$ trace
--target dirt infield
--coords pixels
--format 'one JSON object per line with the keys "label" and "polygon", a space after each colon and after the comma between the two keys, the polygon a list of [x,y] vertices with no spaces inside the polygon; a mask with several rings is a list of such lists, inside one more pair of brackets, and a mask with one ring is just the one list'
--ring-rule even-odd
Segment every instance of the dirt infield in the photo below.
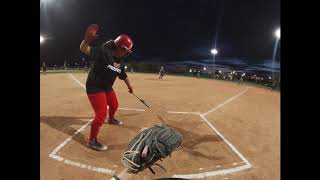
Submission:
{"label": "dirt infield", "polygon": [[[184,138],[181,150],[159,163],[166,168],[167,172],[155,167],[156,176],[152,174],[148,169],[136,175],[132,175],[130,179],[150,179],[180,175],[195,175],[192,177],[206,177],[203,179],[246,179],[250,180],[261,179],[271,180],[280,179],[280,93],[265,89],[221,81],[173,76],[166,76],[160,81],[157,74],[128,74],[131,80],[136,94],[142,98],[152,107],[153,111],[148,110],[135,97],[128,93],[126,86],[121,80],[117,80],[114,87],[119,101],[119,109],[115,117],[122,120],[126,124],[122,127],[104,124],[100,130],[99,139],[109,147],[108,151],[102,152],[97,152],[87,148],[86,143],[90,129],[90,121],[94,115],[83,87],[86,80],[86,74],[80,73],[50,73],[40,76],[40,131],[41,140],[40,144],[41,180],[70,180],[87,179],[96,180],[109,179],[112,174],[119,174],[124,168],[120,160],[123,152],[130,139],[134,137],[142,128],[149,127],[161,123],[153,112],[155,111],[165,119],[168,125],[172,126],[182,134]],[[230,170],[251,166],[234,173]],[[225,172],[224,175],[213,175],[219,172]],[[239,155],[244,155],[242,159]]]}

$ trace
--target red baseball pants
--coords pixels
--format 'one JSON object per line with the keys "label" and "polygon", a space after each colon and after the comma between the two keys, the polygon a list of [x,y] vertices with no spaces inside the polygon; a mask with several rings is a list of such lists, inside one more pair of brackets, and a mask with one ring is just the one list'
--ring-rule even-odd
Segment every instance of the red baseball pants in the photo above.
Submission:
{"label": "red baseball pants", "polygon": [[107,116],[107,104],[109,107],[109,119],[113,119],[118,107],[118,103],[116,95],[114,91],[112,90],[113,91],[107,93],[103,92],[88,94],[88,97],[90,101],[92,107],[95,113],[95,116],[93,121],[91,125],[90,140],[92,140],[96,138],[99,132],[100,128],[103,124]]}

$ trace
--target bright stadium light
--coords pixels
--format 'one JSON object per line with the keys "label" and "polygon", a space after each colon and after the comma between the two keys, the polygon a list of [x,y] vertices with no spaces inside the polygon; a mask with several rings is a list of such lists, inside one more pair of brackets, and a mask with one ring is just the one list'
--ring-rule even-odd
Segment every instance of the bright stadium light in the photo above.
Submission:
{"label": "bright stadium light", "polygon": [[44,37],[40,35],[40,43],[43,43],[45,39]]}
{"label": "bright stadium light", "polygon": [[217,48],[216,50],[215,48],[211,50],[211,52],[214,56],[215,55],[218,53]]}
{"label": "bright stadium light", "polygon": [[203,67],[204,71],[206,70],[205,66],[204,69]]}
{"label": "bright stadium light", "polygon": [[127,69],[127,66],[125,66],[125,69]]}
{"label": "bright stadium light", "polygon": [[192,69],[190,69],[189,72],[192,72]]}
{"label": "bright stadium light", "polygon": [[40,0],[40,8],[42,4],[46,4],[54,2],[56,0]]}
{"label": "bright stadium light", "polygon": [[275,35],[277,39],[280,39],[281,33],[280,28],[279,28],[275,31]]}
{"label": "bright stadium light", "polygon": [[[272,68],[274,68],[274,64],[276,59],[276,57],[278,46],[280,39],[281,34],[280,27],[279,28],[275,30],[274,35],[276,38],[276,39],[273,52],[272,61]],[[274,74],[272,72],[272,78]]]}
{"label": "bright stadium light", "polygon": [[44,3],[55,1],[53,0],[41,0],[41,2],[46,2]]}
{"label": "bright stadium light", "polygon": [[219,70],[219,73],[221,73],[221,70]]}
{"label": "bright stadium light", "polygon": [[213,54],[213,61],[212,70],[213,72],[214,68],[215,57],[218,52],[216,48],[213,49],[212,48],[210,52]]}

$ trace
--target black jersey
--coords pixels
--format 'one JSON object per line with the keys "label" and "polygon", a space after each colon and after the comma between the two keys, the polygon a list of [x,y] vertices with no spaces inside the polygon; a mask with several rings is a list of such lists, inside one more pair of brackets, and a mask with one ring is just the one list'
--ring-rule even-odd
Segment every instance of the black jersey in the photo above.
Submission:
{"label": "black jersey", "polygon": [[98,46],[90,48],[90,57],[95,62],[90,69],[86,83],[86,90],[88,94],[92,93],[103,92],[109,92],[114,89],[112,87],[116,78],[119,77],[119,79],[124,80],[127,76],[125,71],[123,59],[119,59],[112,56],[112,51],[115,47],[113,40],[102,44]]}

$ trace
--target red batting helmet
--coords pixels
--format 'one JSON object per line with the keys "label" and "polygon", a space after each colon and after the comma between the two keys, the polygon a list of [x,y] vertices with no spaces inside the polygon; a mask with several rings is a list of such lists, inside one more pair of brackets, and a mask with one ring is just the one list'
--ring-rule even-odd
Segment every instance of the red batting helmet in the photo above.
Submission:
{"label": "red batting helmet", "polygon": [[132,52],[131,49],[133,45],[133,43],[131,39],[128,35],[124,34],[122,34],[118,36],[114,41],[114,42],[116,46],[117,47],[121,47],[125,48],[128,53],[131,53]]}

